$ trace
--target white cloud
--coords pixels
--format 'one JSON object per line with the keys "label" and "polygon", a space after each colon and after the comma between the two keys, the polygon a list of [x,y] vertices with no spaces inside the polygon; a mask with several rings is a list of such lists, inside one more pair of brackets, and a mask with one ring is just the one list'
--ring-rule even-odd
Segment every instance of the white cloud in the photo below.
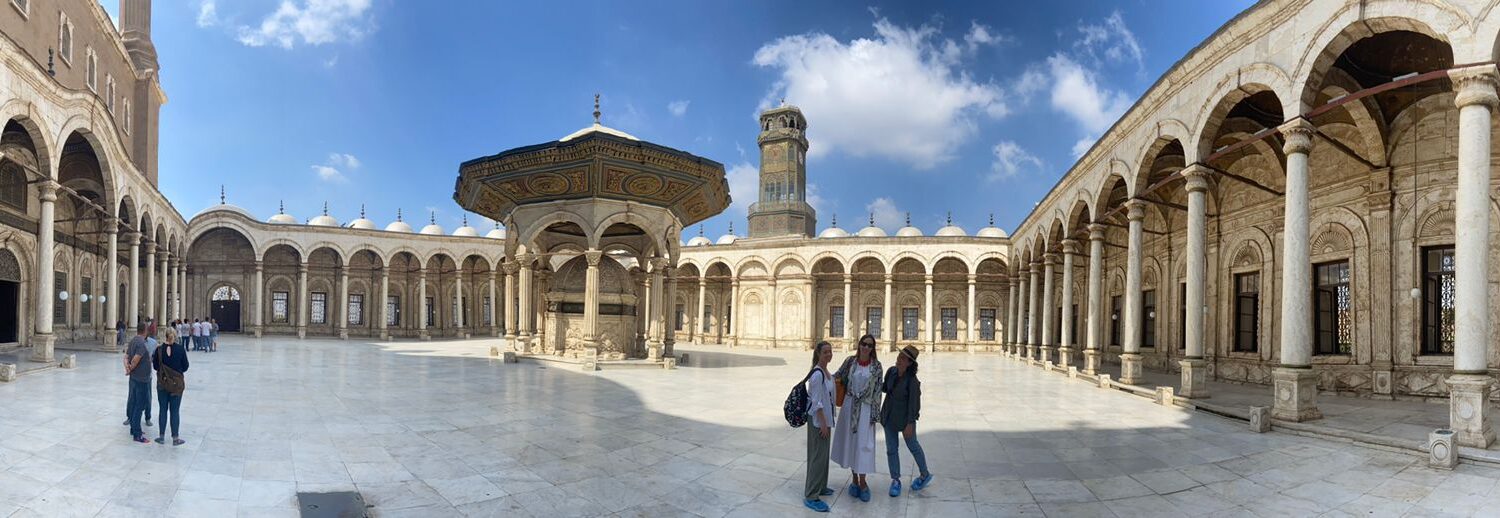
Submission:
{"label": "white cloud", "polygon": [[361,162],[353,155],[342,153],[330,153],[324,164],[311,166],[320,180],[332,183],[344,183],[348,181],[345,172],[357,169],[361,166]]}
{"label": "white cloud", "polygon": [[994,156],[991,179],[1009,178],[1028,170],[1040,169],[1043,164],[1039,158],[1024,149],[1013,141],[1006,140],[998,143],[991,149]]}
{"label": "white cloud", "polygon": [[1074,144],[1071,150],[1073,159],[1081,158],[1093,145],[1097,140],[1097,135],[1090,135],[1082,138]]}
{"label": "white cloud", "polygon": [[673,116],[681,117],[685,115],[689,107],[691,101],[687,100],[676,100],[668,103],[668,110]]}
{"label": "white cloud", "polygon": [[873,218],[874,225],[883,229],[892,234],[904,225],[905,215],[889,197],[879,197],[866,205],[866,210]]}
{"label": "white cloud", "polygon": [[[1003,117],[1009,113],[1001,88],[990,82],[978,82],[958,66],[959,44],[950,39],[939,40],[936,28],[928,25],[906,29],[881,18],[874,23],[875,37],[842,42],[822,32],[782,37],[759,48],[753,57],[754,64],[779,70],[780,78],[760,104],[763,109],[774,105],[773,101],[781,97],[801,108],[809,119],[810,155],[817,157],[837,150],[855,156],[874,156],[896,160],[920,169],[929,169],[954,158],[956,149],[976,134],[978,116]],[[987,28],[977,32],[971,28],[970,35],[976,46],[981,39],[993,39]]]}
{"label": "white cloud", "polygon": [[1051,101],[1052,107],[1070,116],[1089,133],[1100,134],[1118,119],[1131,104],[1131,99],[1121,91],[1104,87],[1099,83],[1097,72],[1087,69],[1066,55],[1057,54],[1047,59],[1052,78]]}
{"label": "white cloud", "polygon": [[726,173],[726,180],[730,188],[731,204],[729,212],[737,219],[748,214],[748,206],[758,199],[757,195],[759,182],[759,171],[757,167],[749,162],[741,162],[731,167]]}
{"label": "white cloud", "polygon": [[824,213],[826,209],[830,209],[829,200],[823,197],[819,186],[813,182],[806,185],[805,200],[806,203],[813,207],[814,211],[820,214]]}
{"label": "white cloud", "polygon": [[1118,63],[1128,61],[1134,63],[1139,70],[1143,68],[1143,49],[1133,33],[1126,25],[1120,12],[1115,10],[1108,18],[1097,24],[1080,24],[1078,28],[1083,37],[1074,42],[1074,47],[1080,54],[1088,57],[1097,65],[1105,62]]}
{"label": "white cloud", "polygon": [[211,27],[217,25],[218,19],[215,0],[205,0],[200,3],[199,10],[196,21],[197,26],[201,28]]}
{"label": "white cloud", "polygon": [[275,45],[284,49],[293,49],[297,44],[318,45],[332,43],[342,40],[357,40],[373,30],[373,22],[367,14],[372,0],[282,0],[275,11],[263,19],[258,26],[239,26],[238,31],[238,40],[245,45],[256,47],[268,45]]}
{"label": "white cloud", "polygon": [[1012,41],[1014,39],[1007,35],[994,33],[993,29],[976,21],[971,21],[970,31],[965,35],[964,40],[970,51],[976,50],[978,47],[986,45],[996,45]]}

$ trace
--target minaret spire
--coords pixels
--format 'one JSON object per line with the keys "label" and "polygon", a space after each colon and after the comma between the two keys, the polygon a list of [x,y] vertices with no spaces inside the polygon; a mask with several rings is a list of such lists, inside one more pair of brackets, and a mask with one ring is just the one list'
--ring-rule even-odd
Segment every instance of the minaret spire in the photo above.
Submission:
{"label": "minaret spire", "polygon": [[325,216],[328,215],[328,202],[326,201],[324,202],[323,203],[323,210],[322,214]]}
{"label": "minaret spire", "polygon": [[600,94],[596,93],[594,96],[594,110],[592,114],[594,119],[594,125],[601,125]]}
{"label": "minaret spire", "polygon": [[398,208],[397,220],[398,222],[402,221],[402,209]]}
{"label": "minaret spire", "polygon": [[279,199],[278,203],[279,205],[278,210],[278,214],[284,214],[284,201]]}
{"label": "minaret spire", "polygon": [[220,193],[221,205],[226,204],[225,197],[225,191],[224,186],[222,183],[221,186]]}

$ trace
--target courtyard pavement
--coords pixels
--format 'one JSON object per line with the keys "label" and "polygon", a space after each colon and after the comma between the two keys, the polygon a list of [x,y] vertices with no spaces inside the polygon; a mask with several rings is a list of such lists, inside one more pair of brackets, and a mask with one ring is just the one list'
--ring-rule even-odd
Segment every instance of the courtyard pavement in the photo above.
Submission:
{"label": "courtyard pavement", "polygon": [[[801,507],[805,431],[786,427],[779,408],[789,388],[803,376],[811,354],[678,345],[692,358],[678,370],[630,369],[585,373],[554,364],[505,364],[487,357],[492,341],[377,342],[224,337],[218,353],[193,353],[182,410],[184,447],[131,443],[122,421],[126,385],[117,354],[79,352],[80,368],[37,373],[0,386],[0,516],[296,516],[297,491],[360,491],[374,516],[813,516]],[[1289,434],[1253,434],[1244,423],[1169,407],[986,354],[942,353],[922,356],[923,410],[918,432],[936,480],[923,492],[888,498],[886,474],[870,475],[873,501],[862,503],[843,492],[831,498],[834,516],[1472,516],[1500,507],[1500,470],[1466,464],[1451,472],[1428,469],[1420,456]],[[833,467],[831,486],[845,488],[848,473]],[[903,450],[904,474],[916,471]]]}

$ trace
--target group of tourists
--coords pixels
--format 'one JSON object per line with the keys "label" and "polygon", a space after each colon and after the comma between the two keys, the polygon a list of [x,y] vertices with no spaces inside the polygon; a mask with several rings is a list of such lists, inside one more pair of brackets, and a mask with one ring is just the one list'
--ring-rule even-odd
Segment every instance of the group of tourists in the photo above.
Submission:
{"label": "group of tourists", "polygon": [[[147,318],[137,328],[137,333],[125,347],[124,371],[129,380],[125,425],[130,426],[130,435],[135,442],[148,443],[144,428],[152,427],[150,394],[154,374],[158,404],[158,436],[154,442],[165,445],[166,430],[170,423],[173,446],[184,444],[179,434],[181,401],[185,386],[184,374],[189,367],[187,338],[181,335],[182,323],[174,321],[172,326],[163,328],[159,340],[156,322]],[[123,322],[116,325],[123,336]]]}
{"label": "group of tourists", "polygon": [[919,417],[921,397],[920,382],[917,378],[918,348],[908,346],[900,350],[894,366],[884,371],[878,358],[876,339],[869,334],[859,338],[857,353],[845,359],[837,371],[829,375],[827,368],[833,356],[832,346],[826,340],[815,345],[811,371],[806,379],[808,437],[805,506],[817,512],[829,512],[829,505],[820,498],[837,493],[828,486],[829,459],[852,472],[849,495],[867,503],[872,495],[865,476],[875,471],[876,423],[880,424],[884,432],[887,459],[892,480],[889,490],[890,497],[898,497],[902,490],[898,435],[902,436],[919,469],[919,476],[911,480],[911,491],[920,491],[932,481],[923,451],[917,440],[915,425]]}
{"label": "group of tourists", "polygon": [[[170,324],[177,337],[174,343],[179,343],[186,349],[199,351],[216,352],[219,327],[215,318],[195,318],[190,323],[187,319],[173,320]],[[123,321],[117,321],[115,326],[117,335],[116,344],[124,344],[127,327]],[[154,319],[147,318],[148,328],[151,332],[151,336],[156,336]]]}

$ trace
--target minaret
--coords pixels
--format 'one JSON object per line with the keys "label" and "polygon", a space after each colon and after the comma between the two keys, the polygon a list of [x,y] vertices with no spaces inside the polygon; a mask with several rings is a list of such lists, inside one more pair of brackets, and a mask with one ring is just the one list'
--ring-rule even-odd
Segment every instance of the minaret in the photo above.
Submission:
{"label": "minaret", "polygon": [[[129,158],[146,177],[152,186],[158,186],[158,170],[159,116],[160,106],[167,101],[158,79],[159,63],[151,36],[151,0],[120,0],[119,6],[121,39],[136,71],[133,88],[130,89],[130,107],[123,116],[127,115],[130,119]],[[130,80],[128,75],[123,80]]]}
{"label": "minaret", "polygon": [[806,173],[805,160],[808,144],[805,134],[806,121],[799,108],[784,103],[780,106],[762,112],[759,118],[761,129],[758,140],[761,153],[760,186],[757,202],[751,205],[749,213],[749,238],[791,235],[815,235],[816,215],[812,207],[806,203]]}

